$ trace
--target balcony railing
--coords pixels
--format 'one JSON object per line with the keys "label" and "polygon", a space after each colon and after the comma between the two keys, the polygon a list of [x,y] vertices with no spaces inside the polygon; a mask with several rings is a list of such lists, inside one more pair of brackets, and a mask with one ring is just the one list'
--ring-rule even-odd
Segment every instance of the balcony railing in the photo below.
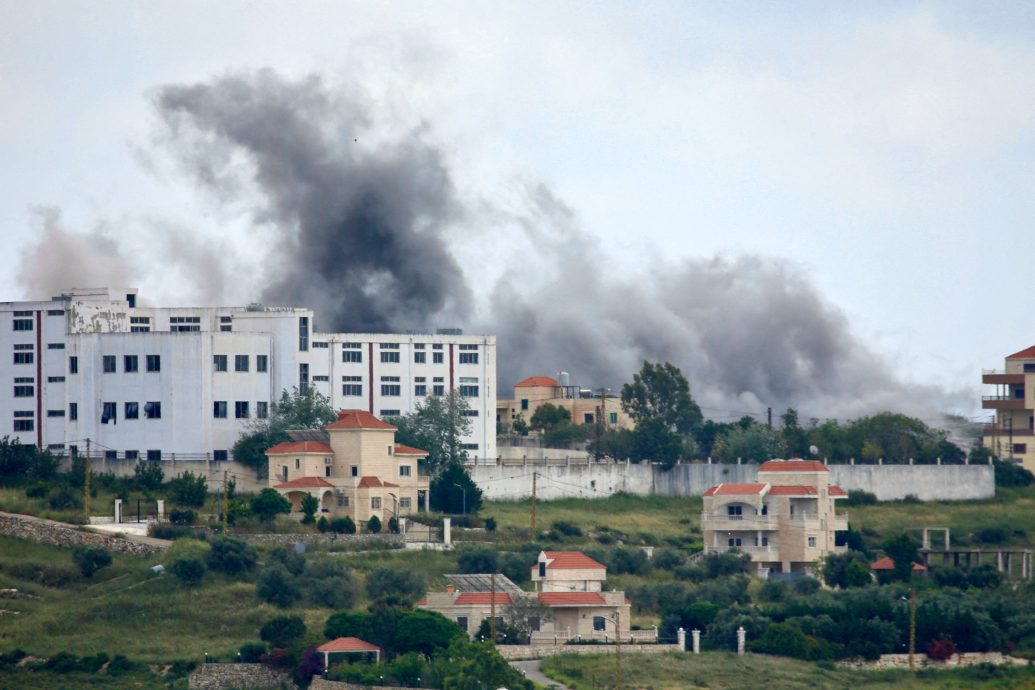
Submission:
{"label": "balcony railing", "polygon": [[730,523],[739,523],[730,527],[745,528],[747,523],[773,525],[777,524],[777,517],[774,515],[736,515],[716,514],[702,513],[701,517],[702,522],[706,522],[719,524]]}
{"label": "balcony railing", "polygon": [[1008,437],[1011,435],[1015,437],[1020,436],[1035,436],[1035,430],[1029,428],[1019,427],[1009,427],[993,424],[985,424],[983,427],[983,434],[986,436],[997,436]]}

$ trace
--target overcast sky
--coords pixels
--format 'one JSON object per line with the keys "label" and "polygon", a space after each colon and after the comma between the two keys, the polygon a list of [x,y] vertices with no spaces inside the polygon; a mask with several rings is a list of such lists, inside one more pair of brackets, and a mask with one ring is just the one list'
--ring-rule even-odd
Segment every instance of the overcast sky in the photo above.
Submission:
{"label": "overcast sky", "polygon": [[[189,235],[247,267],[252,229],[231,204],[219,204],[170,163],[157,140],[154,95],[163,85],[205,82],[229,73],[269,66],[288,79],[316,74],[373,102],[403,127],[420,127],[447,153],[460,197],[505,204],[511,189],[530,180],[543,183],[571,209],[581,230],[598,239],[603,259],[571,270],[617,275],[674,260],[750,254],[785,260],[846,318],[857,338],[884,358],[902,381],[979,393],[981,368],[1002,367],[1002,356],[1035,343],[1035,276],[1024,267],[1035,254],[1035,167],[1035,5],[1028,3],[786,3],[218,2],[62,2],[0,0],[0,226],[6,249],[0,256],[0,300],[30,297],[17,278],[20,253],[43,233],[39,207],[59,210],[64,227],[106,237],[138,263],[135,282],[158,299],[190,303],[201,294],[131,239],[144,226]],[[482,228],[460,227],[456,255],[475,291],[505,270],[498,240]],[[222,302],[250,302],[256,289],[245,280],[217,286]]]}

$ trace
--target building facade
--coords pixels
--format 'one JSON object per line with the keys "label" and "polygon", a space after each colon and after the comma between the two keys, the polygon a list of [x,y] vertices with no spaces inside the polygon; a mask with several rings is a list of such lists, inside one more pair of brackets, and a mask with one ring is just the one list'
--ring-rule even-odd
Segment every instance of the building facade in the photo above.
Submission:
{"label": "building facade", "polygon": [[982,383],[996,387],[994,394],[982,397],[982,408],[995,412],[991,424],[986,424],[983,431],[983,445],[1000,458],[1021,463],[1026,469],[1035,471],[1035,345],[1006,357],[1004,369],[983,371]]}
{"label": "building facade", "polygon": [[705,553],[733,551],[748,554],[762,577],[772,573],[810,573],[827,554],[844,551],[847,547],[836,545],[836,532],[847,530],[847,514],[838,514],[835,509],[836,500],[848,497],[842,488],[828,484],[829,471],[823,462],[811,460],[773,460],[760,465],[755,483],[718,484],[705,491],[701,521]]}
{"label": "building facade", "polygon": [[95,457],[159,460],[173,455],[224,460],[249,419],[264,418],[285,389],[314,387],[340,408],[362,408],[373,413],[409,413],[425,397],[458,390],[470,403],[473,429],[463,440],[471,456],[495,457],[495,337],[465,336],[455,331],[432,334],[322,334],[315,331],[314,316],[310,309],[261,307],[171,308],[141,306],[135,288],[70,289],[49,300],[0,303],[0,354],[0,434],[59,453],[84,452],[87,438]]}
{"label": "building facade", "polygon": [[622,408],[620,399],[614,396],[602,395],[598,391],[565,384],[549,376],[531,376],[514,385],[514,399],[499,399],[496,404],[496,420],[505,427],[511,427],[519,418],[528,423],[541,405],[550,404],[567,410],[571,416],[572,423],[576,425],[592,425],[602,421],[606,427],[633,428],[632,420]]}

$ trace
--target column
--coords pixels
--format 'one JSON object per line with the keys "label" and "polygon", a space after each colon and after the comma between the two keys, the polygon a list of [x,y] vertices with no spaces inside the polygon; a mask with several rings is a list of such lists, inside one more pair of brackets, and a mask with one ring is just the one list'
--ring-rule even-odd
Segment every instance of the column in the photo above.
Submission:
{"label": "column", "polygon": [[685,631],[681,626],[677,631],[677,643],[679,647],[680,651],[685,651],[686,647]]}
{"label": "column", "polygon": [[742,656],[745,652],[745,645],[746,631],[742,626],[737,629],[737,654]]}
{"label": "column", "polygon": [[159,523],[163,522],[165,517],[165,502],[162,498],[157,501],[157,519]]}
{"label": "column", "polygon": [[447,546],[451,545],[451,518],[445,517],[443,520],[443,543]]}
{"label": "column", "polygon": [[122,499],[115,499],[114,504],[114,524],[122,524]]}
{"label": "column", "polygon": [[692,650],[694,654],[700,654],[700,640],[701,632],[698,628],[692,631]]}

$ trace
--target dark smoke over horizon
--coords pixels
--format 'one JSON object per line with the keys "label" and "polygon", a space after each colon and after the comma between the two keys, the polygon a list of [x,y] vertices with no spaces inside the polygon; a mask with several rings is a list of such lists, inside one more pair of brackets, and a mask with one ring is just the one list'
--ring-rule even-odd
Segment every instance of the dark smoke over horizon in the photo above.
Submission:
{"label": "dark smoke over horizon", "polygon": [[[257,236],[273,238],[254,283],[266,303],[312,307],[322,330],[363,332],[455,325],[498,336],[498,396],[508,397],[513,383],[528,375],[569,371],[584,386],[619,388],[645,360],[674,362],[689,376],[694,395],[706,408],[755,411],[796,406],[806,416],[847,417],[889,409],[920,415],[953,408],[958,402],[944,390],[902,384],[885,361],[855,336],[847,320],[790,262],[758,256],[671,259],[630,274],[616,270],[596,239],[579,227],[575,214],[544,185],[531,183],[515,192],[519,202],[505,211],[491,200],[464,201],[448,156],[432,140],[427,127],[395,129],[378,107],[353,90],[332,86],[317,76],[292,81],[266,70],[221,77],[202,84],[162,86],[153,98],[161,129],[159,141],[200,189],[219,204],[244,206]],[[464,274],[454,236],[457,227],[480,227],[486,250],[506,243],[508,261],[500,277],[483,286]],[[68,261],[68,252],[57,252],[57,259],[30,249],[22,253],[48,275],[62,275],[54,261]],[[23,271],[22,285],[36,288],[29,271]],[[210,290],[222,290],[229,278],[219,278]],[[228,276],[225,264],[210,270]]]}

